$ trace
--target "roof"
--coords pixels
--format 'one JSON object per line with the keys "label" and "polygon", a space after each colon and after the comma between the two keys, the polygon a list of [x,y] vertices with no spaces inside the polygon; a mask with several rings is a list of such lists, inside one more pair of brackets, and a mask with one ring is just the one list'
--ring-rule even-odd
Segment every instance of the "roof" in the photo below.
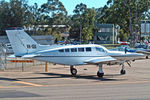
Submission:
{"label": "roof", "polygon": [[102,28],[113,28],[114,26],[114,24],[96,24],[97,27]]}
{"label": "roof", "polygon": [[9,27],[11,28],[6,28],[6,30],[24,30],[20,27]]}

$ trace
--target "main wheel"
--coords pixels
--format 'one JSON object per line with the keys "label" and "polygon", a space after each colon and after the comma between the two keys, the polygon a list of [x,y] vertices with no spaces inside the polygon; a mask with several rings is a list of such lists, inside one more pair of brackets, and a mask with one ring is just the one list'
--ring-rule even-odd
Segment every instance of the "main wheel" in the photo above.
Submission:
{"label": "main wheel", "polygon": [[148,56],[146,56],[146,59],[148,59]]}
{"label": "main wheel", "polygon": [[126,74],[126,71],[122,69],[120,72],[122,75]]}
{"label": "main wheel", "polygon": [[97,73],[98,78],[99,77],[103,77],[104,75],[104,73],[99,73],[99,70]]}
{"label": "main wheel", "polygon": [[77,70],[74,68],[71,69],[71,73],[74,77],[77,73]]}

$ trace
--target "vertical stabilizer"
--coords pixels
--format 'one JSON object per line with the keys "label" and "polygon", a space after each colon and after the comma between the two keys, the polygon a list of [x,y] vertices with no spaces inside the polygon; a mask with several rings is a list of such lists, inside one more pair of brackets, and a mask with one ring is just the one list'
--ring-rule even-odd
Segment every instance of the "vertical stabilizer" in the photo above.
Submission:
{"label": "vertical stabilizer", "polygon": [[9,28],[11,29],[7,29],[6,32],[12,47],[14,52],[16,56],[19,56],[30,53],[37,51],[39,45],[22,29],[21,28],[17,28],[13,29],[15,28]]}

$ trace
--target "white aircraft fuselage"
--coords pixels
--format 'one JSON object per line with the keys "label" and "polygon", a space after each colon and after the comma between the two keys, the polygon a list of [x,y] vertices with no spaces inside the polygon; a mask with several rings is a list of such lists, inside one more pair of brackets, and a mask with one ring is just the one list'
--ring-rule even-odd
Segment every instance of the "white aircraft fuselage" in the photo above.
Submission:
{"label": "white aircraft fuselage", "polygon": [[89,64],[85,62],[87,61],[87,60],[95,58],[110,56],[115,58],[116,60],[125,61],[133,60],[137,59],[142,56],[144,56],[143,54],[131,53],[127,52],[127,53],[119,51],[110,51],[104,47],[99,45],[93,44],[88,44],[84,45],[64,45],[53,48],[52,48],[53,46],[47,47],[46,50],[41,50],[34,53],[37,55],[39,55],[32,58],[32,59],[44,61],[49,62],[58,63],[56,64],[71,65],[78,65]]}

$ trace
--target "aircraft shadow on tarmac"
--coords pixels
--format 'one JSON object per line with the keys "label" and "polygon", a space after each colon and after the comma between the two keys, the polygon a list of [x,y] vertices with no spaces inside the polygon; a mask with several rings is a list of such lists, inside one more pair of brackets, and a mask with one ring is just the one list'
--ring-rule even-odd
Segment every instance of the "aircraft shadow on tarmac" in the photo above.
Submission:
{"label": "aircraft shadow on tarmac", "polygon": [[92,80],[107,81],[122,81],[126,79],[115,79],[115,76],[120,76],[120,74],[115,74],[111,75],[111,74],[106,75],[102,78],[100,78],[95,75],[90,75],[86,76],[80,75],[73,76],[69,74],[65,74],[51,73],[34,73],[37,74],[43,74],[49,76],[47,77],[36,77],[22,78],[16,78],[19,79],[48,79],[61,78],[65,78],[80,79],[87,79]]}
{"label": "aircraft shadow on tarmac", "polygon": [[8,78],[0,77],[0,80],[5,81],[20,81],[18,79],[12,78]]}

